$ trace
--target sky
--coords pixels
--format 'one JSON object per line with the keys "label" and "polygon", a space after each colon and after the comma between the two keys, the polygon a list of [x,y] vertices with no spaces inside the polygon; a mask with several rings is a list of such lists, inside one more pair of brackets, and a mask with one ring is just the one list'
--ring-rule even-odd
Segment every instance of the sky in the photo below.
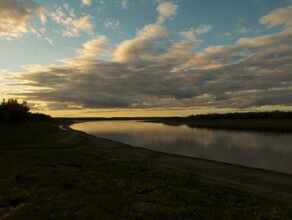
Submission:
{"label": "sky", "polygon": [[98,117],[125,116],[182,116],[216,112],[292,110],[292,0],[175,0],[171,1],[151,0],[0,0],[0,98],[14,98],[27,101],[32,112],[40,112],[56,116],[94,116]]}

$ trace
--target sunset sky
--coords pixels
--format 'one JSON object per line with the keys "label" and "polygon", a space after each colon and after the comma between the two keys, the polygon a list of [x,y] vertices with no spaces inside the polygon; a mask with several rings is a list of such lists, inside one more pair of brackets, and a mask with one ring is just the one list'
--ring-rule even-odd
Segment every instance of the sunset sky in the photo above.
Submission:
{"label": "sunset sky", "polygon": [[151,0],[0,0],[0,98],[16,98],[27,101],[32,111],[47,113],[53,116],[157,116],[173,115],[182,116],[200,113],[269,110],[292,110],[292,0],[179,0],[173,1]]}

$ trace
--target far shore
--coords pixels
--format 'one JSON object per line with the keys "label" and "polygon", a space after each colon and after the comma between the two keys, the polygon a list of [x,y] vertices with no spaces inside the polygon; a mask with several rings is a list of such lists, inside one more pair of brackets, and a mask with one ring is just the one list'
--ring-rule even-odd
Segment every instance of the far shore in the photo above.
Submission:
{"label": "far shore", "polygon": [[234,130],[242,130],[249,131],[264,132],[287,133],[292,133],[292,119],[203,119],[181,118],[175,118],[164,118],[156,120],[151,120],[148,122],[154,122],[166,124],[175,126],[182,125],[186,125],[190,127],[205,128],[213,129]]}
{"label": "far shore", "polygon": [[68,123],[76,122],[75,123],[91,121],[106,121],[129,120],[133,120],[146,122],[153,123],[161,123],[174,126],[185,125],[194,128],[223,129],[221,130],[240,130],[262,132],[287,133],[292,133],[292,121],[291,114],[289,111],[289,117],[277,118],[272,118],[272,116],[268,116],[267,118],[225,118],[219,114],[218,118],[214,117],[215,118],[208,118],[208,115],[203,115],[203,117],[198,116],[180,117],[115,117],[111,118],[93,117],[67,118],[57,118],[55,119]]}

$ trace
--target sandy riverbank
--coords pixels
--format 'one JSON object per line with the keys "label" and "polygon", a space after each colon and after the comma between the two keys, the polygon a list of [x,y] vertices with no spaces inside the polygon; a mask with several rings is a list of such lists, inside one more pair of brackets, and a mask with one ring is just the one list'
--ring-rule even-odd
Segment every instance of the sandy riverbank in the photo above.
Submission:
{"label": "sandy riverbank", "polygon": [[[125,144],[110,140],[93,136],[80,131],[70,129],[66,131],[70,137],[63,143],[67,146],[71,146],[78,145],[78,147],[98,148],[102,154],[122,160],[138,160],[162,167],[166,167],[178,170],[182,170],[191,172],[197,175],[205,181],[218,182],[241,188],[263,195],[267,197],[271,197],[287,204],[292,208],[292,175],[237,165],[196,158],[192,158],[153,151],[147,149],[130,146]],[[70,124],[67,124],[68,129]]]}

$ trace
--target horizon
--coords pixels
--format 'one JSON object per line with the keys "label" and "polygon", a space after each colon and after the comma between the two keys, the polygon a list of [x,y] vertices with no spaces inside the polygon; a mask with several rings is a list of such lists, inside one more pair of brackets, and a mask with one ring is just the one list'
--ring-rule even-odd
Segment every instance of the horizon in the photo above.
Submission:
{"label": "horizon", "polygon": [[291,111],[292,99],[292,0],[271,1],[251,0],[235,2],[231,0],[217,1],[205,0],[175,0],[171,1],[153,0],[116,0],[112,1],[96,0],[61,1],[29,0],[1,0],[0,5],[0,98],[16,98],[27,101],[31,111],[48,114],[54,117],[140,117],[185,116],[200,114],[256,111]]}

